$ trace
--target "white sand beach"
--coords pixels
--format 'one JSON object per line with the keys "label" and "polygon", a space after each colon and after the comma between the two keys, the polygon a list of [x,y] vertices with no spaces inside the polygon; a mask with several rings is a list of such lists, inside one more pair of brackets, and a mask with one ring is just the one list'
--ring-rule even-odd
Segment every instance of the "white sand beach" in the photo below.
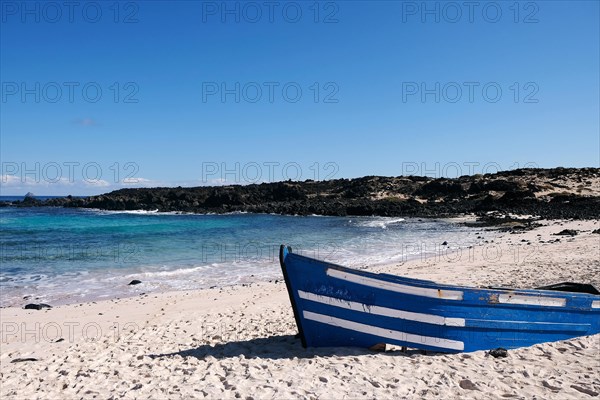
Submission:
{"label": "white sand beach", "polygon": [[[44,310],[1,309],[0,397],[7,399],[43,399],[120,398],[132,399],[227,398],[255,399],[272,398],[315,398],[334,399],[357,398],[449,398],[581,399],[598,397],[600,393],[600,334],[509,351],[508,357],[495,359],[482,351],[452,355],[426,354],[410,349],[405,354],[395,347],[383,352],[346,348],[302,349],[284,283],[280,281],[187,292],[141,293],[128,298],[60,306]],[[564,281],[588,282],[600,287],[600,235],[592,232],[600,227],[599,221],[544,221],[541,227],[518,233],[492,233],[481,227],[481,243],[471,249],[379,268],[375,270],[450,283],[481,286],[494,285],[528,287]],[[562,229],[576,229],[577,236],[556,236]],[[36,360],[14,362],[28,357]]]}

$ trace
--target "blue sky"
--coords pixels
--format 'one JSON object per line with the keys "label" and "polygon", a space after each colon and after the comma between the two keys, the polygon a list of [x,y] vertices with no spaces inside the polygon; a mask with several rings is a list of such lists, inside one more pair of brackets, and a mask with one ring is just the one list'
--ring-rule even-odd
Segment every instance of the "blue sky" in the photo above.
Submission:
{"label": "blue sky", "polygon": [[181,1],[83,2],[70,8],[62,3],[1,1],[1,75],[0,148],[2,195],[41,194],[54,195],[102,193],[119,187],[197,185],[258,182],[285,179],[316,179],[381,175],[417,174],[433,176],[488,172],[524,166],[599,166],[600,141],[599,110],[600,9],[598,1],[480,2],[471,10],[461,2],[226,2]]}

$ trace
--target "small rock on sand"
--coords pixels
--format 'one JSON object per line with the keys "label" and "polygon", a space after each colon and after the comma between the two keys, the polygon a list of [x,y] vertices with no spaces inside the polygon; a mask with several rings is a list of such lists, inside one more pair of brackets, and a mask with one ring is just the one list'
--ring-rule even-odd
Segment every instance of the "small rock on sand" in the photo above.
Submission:
{"label": "small rock on sand", "polygon": [[556,235],[574,236],[578,234],[578,231],[573,229],[565,229],[555,234]]}
{"label": "small rock on sand", "polygon": [[24,306],[24,309],[31,309],[40,310],[44,308],[53,308],[50,305],[41,303],[39,304],[38,304],[31,303]]}
{"label": "small rock on sand", "polygon": [[502,348],[498,348],[490,350],[488,354],[495,358],[504,358],[508,356],[508,352],[506,349]]}
{"label": "small rock on sand", "polygon": [[468,390],[479,390],[477,387],[471,380],[467,379],[464,379],[459,382],[459,386],[463,389]]}
{"label": "small rock on sand", "polygon": [[32,361],[38,361],[38,359],[34,358],[16,358],[11,361],[11,363],[27,362]]}
{"label": "small rock on sand", "polygon": [[572,388],[580,392],[588,395],[593,397],[597,397],[599,394],[598,392],[582,387],[578,385],[571,385],[571,389]]}

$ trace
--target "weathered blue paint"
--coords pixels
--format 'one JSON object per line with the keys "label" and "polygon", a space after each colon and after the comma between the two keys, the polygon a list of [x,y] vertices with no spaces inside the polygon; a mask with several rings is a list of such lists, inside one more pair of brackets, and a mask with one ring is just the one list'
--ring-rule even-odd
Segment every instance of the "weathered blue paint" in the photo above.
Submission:
{"label": "weathered blue paint", "polygon": [[368,348],[379,343],[386,343],[441,352],[466,352],[503,347],[509,349],[547,342],[600,333],[600,310],[597,306],[600,295],[543,290],[524,290],[485,289],[443,285],[429,281],[406,278],[387,274],[376,274],[335,265],[292,253],[290,247],[280,246],[280,261],[303,346],[307,347],[336,346],[352,346]]}

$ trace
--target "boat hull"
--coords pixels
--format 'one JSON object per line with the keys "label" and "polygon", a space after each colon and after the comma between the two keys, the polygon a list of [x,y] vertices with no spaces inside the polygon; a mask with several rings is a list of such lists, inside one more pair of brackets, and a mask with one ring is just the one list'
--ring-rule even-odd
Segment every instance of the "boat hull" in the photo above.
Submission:
{"label": "boat hull", "polygon": [[511,290],[485,289],[440,285],[433,282],[351,269],[295,254],[286,245],[280,248],[280,261],[303,346],[308,347],[337,346],[351,346],[367,348],[383,343],[441,352],[467,352],[501,347],[509,349],[600,333],[600,295],[539,290]]}

